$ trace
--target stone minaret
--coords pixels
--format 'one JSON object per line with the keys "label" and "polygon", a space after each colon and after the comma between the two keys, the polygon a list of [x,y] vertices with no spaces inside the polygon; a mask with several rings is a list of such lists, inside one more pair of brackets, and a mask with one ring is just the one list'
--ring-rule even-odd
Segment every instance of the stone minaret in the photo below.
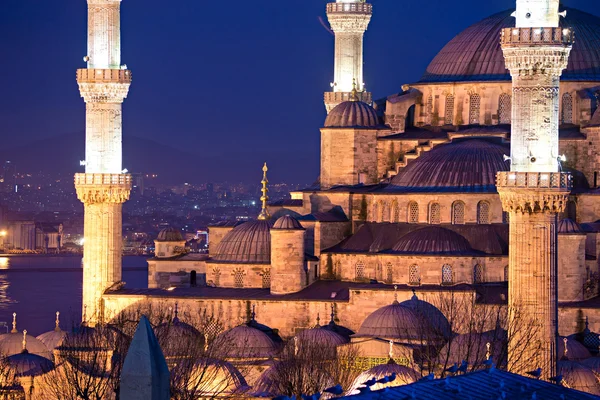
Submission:
{"label": "stone minaret", "polygon": [[87,69],[77,69],[77,80],[80,92],[86,104],[86,150],[85,173],[75,174],[75,185],[78,197],[84,204],[84,209],[83,306],[87,316],[87,323],[92,326],[103,319],[102,295],[106,289],[121,281],[122,231],[122,205],[129,197],[131,186],[131,178],[122,167],[122,102],[127,95],[131,80],[131,72],[121,65],[120,54],[120,0],[88,0],[88,53],[84,59],[87,63]]}
{"label": "stone minaret", "polygon": [[521,373],[542,368],[542,377],[546,379],[555,375],[557,356],[557,214],[563,211],[571,185],[571,175],[561,172],[558,148],[559,100],[559,82],[561,73],[566,67],[573,40],[573,31],[559,27],[558,0],[517,0],[516,27],[503,29],[501,39],[506,65],[512,76],[513,96],[512,105],[511,172],[498,172],[497,184],[504,210],[509,213],[510,223],[509,266],[509,347],[508,361],[510,371]]}
{"label": "stone minaret", "polygon": [[372,5],[362,0],[337,0],[327,4],[327,16],[331,27],[335,35],[335,42],[334,79],[331,92],[325,92],[324,99],[328,114],[337,104],[349,100],[355,81],[358,88],[361,101],[370,104],[372,100],[371,93],[364,91],[363,74],[363,37],[372,15]]}

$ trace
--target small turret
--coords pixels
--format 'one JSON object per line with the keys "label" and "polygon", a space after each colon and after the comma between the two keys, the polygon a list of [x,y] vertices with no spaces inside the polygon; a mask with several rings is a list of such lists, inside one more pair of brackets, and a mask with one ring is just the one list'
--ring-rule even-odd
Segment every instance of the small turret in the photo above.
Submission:
{"label": "small turret", "polygon": [[185,253],[185,242],[179,230],[169,227],[160,231],[155,242],[155,253],[157,258],[169,258]]}
{"label": "small turret", "polygon": [[275,222],[271,231],[271,284],[270,289],[272,294],[285,294],[298,292],[307,286],[307,279],[305,265],[305,253],[304,240],[305,230],[297,220],[290,216],[282,216]]}

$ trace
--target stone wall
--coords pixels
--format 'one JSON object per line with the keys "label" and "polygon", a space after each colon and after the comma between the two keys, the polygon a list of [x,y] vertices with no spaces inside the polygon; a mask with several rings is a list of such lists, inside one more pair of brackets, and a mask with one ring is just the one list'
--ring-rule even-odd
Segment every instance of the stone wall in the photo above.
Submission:
{"label": "stone wall", "polygon": [[270,289],[272,294],[285,294],[298,292],[308,284],[307,277],[307,269],[305,272],[305,261],[304,230],[278,229],[271,229],[271,280]]}
{"label": "stone wall", "polygon": [[206,261],[169,260],[151,259],[148,262],[148,288],[161,288],[166,289],[172,287],[190,287],[190,275],[192,271],[196,271],[196,285],[206,285]]}
{"label": "stone wall", "polygon": [[231,231],[235,227],[231,226],[223,227],[213,226],[209,226],[209,251],[214,252],[225,235]]}
{"label": "stone wall", "polygon": [[268,264],[232,264],[206,261],[206,280],[208,285],[212,286],[230,288],[266,288],[270,287],[271,266]]}

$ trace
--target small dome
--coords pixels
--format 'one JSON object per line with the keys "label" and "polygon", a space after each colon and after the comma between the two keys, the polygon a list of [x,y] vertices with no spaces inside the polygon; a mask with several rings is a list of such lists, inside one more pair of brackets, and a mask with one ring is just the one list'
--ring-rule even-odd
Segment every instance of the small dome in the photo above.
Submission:
{"label": "small dome", "polygon": [[430,226],[413,231],[401,237],[392,249],[395,252],[411,254],[446,254],[450,253],[455,254],[468,253],[473,251],[467,239],[461,235],[448,229],[437,226]]}
{"label": "small dome", "polygon": [[412,161],[395,176],[391,179],[390,189],[397,188],[415,191],[477,192],[495,192],[496,175],[497,171],[508,171],[510,164],[503,158],[510,153],[509,145],[502,143],[496,139],[470,138],[472,139],[458,139],[446,144],[440,144]]}
{"label": "small dome", "polygon": [[355,332],[343,326],[336,324],[334,320],[333,315],[330,321],[327,325],[321,326],[321,329],[328,330],[333,332],[341,336],[348,342],[350,341],[350,337],[355,334]]}
{"label": "small dome", "polygon": [[195,391],[195,394],[200,398],[211,397],[215,396],[220,397],[228,397],[234,395],[239,395],[247,391],[249,388],[242,374],[231,364],[225,361],[209,359],[203,359],[196,362],[188,380],[188,388]]}
{"label": "small dome", "polygon": [[385,306],[375,311],[368,316],[362,324],[356,336],[363,336],[383,338],[393,338],[407,340],[426,340],[439,337],[433,331],[432,327],[428,323],[409,308],[401,305],[396,300],[392,305]]}
{"label": "small dome", "polygon": [[182,241],[184,240],[182,236],[180,231],[177,229],[172,227],[169,227],[162,229],[159,233],[156,240],[162,242],[173,242]]}
{"label": "small dome", "polygon": [[[23,351],[23,333],[19,332],[13,332],[0,336],[0,354],[8,356],[19,354]],[[39,340],[33,336],[27,334],[26,336],[27,348],[29,353],[43,357],[49,360],[52,360],[52,355],[49,349]]]}
{"label": "small dome", "polygon": [[579,224],[573,220],[568,218],[565,218],[560,221],[558,225],[558,234],[579,235],[584,235],[585,233]]}
{"label": "small dome", "polygon": [[54,363],[45,357],[30,353],[26,350],[22,350],[20,353],[9,356],[5,359],[10,369],[15,373],[16,377],[32,377],[42,375],[51,371],[54,367]]}
{"label": "small dome", "polygon": [[189,350],[188,346],[193,345],[203,345],[204,339],[199,331],[195,328],[187,323],[181,322],[177,316],[175,316],[172,321],[161,324],[154,329],[157,339],[166,358],[180,357],[187,355]]}
{"label": "small dome", "polygon": [[64,340],[67,335],[67,331],[57,330],[53,330],[44,333],[36,337],[39,340],[52,352],[56,348],[62,345]]}
{"label": "small dome", "polygon": [[213,255],[211,255],[212,260],[218,261],[242,263],[252,263],[269,264],[271,252],[271,240],[270,235],[271,223],[267,220],[257,220],[243,223],[237,226],[227,233],[218,245]]}
{"label": "small dome", "polygon": [[596,376],[592,370],[586,366],[574,361],[568,360],[561,360],[557,362],[557,373],[562,376],[566,386],[573,389],[589,393],[595,395],[600,395],[600,384]]}
{"label": "small dome", "polygon": [[347,393],[349,395],[354,395],[360,393],[359,388],[365,387],[363,383],[372,379],[378,380],[396,373],[396,379],[387,383],[377,383],[369,388],[373,391],[379,390],[388,387],[392,387],[405,385],[413,383],[420,379],[421,375],[414,370],[408,367],[399,365],[391,360],[386,364],[379,365],[361,373],[353,382]]}
{"label": "small dome", "polygon": [[580,361],[591,357],[590,353],[585,346],[576,340],[567,340],[567,353],[565,354],[564,343],[564,337],[560,336],[557,341],[557,351],[559,355],[564,355],[570,360]]}
{"label": "small dome", "polygon": [[274,224],[272,229],[287,230],[304,230],[304,229],[297,219],[289,215],[285,215],[276,220]]}
{"label": "small dome", "polygon": [[475,332],[462,334],[457,335],[440,350],[439,357],[442,360],[447,360],[451,364],[455,363],[459,364],[464,360],[469,363],[470,368],[480,367],[487,358],[488,349],[486,344],[490,343],[490,355],[495,363],[499,365],[505,365],[507,354],[506,344],[507,346],[507,334],[505,330],[501,329],[492,330],[480,333]]}
{"label": "small dome", "polygon": [[581,361],[581,364],[591,369],[594,373],[599,374],[600,374],[600,357],[591,357]]}
{"label": "small dome", "polygon": [[346,101],[339,104],[330,111],[326,118],[324,125],[325,128],[375,128],[380,126],[379,120],[376,112],[372,106],[360,101]]}
{"label": "small dome", "polygon": [[274,356],[277,352],[278,348],[274,341],[265,333],[259,330],[244,324],[228,330],[222,333],[213,341],[212,346],[216,346],[217,352],[228,358],[266,358]]}
{"label": "small dome", "polygon": [[303,330],[294,337],[302,344],[306,344],[324,349],[333,348],[348,343],[348,340],[339,334],[319,326],[312,328]]}
{"label": "small dome", "polygon": [[400,303],[400,305],[407,307],[417,313],[420,317],[425,319],[431,326],[438,335],[448,338],[452,335],[451,326],[444,314],[436,307],[430,303],[419,299],[415,293],[410,299]]}

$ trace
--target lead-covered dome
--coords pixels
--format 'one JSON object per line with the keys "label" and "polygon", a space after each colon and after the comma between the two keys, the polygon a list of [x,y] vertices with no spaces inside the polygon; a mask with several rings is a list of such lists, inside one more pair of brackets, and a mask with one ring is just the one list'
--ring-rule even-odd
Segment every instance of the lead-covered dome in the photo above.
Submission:
{"label": "lead-covered dome", "polygon": [[158,241],[165,242],[181,241],[184,239],[183,238],[180,231],[175,228],[171,227],[167,227],[167,228],[162,229],[159,233],[156,240]]}
{"label": "lead-covered dome", "polygon": [[372,106],[360,101],[346,101],[339,104],[330,111],[326,118],[324,125],[325,128],[375,128],[380,126],[379,119],[376,112]]}
{"label": "lead-covered dome", "polygon": [[297,219],[289,215],[285,215],[276,220],[276,221],[273,225],[273,229],[282,230],[305,230]]}
{"label": "lead-covered dome", "polygon": [[230,329],[220,334],[211,345],[216,353],[222,354],[225,358],[268,358],[273,356],[277,353],[278,347],[274,341],[265,333],[258,329],[251,327],[246,324],[244,324]]}
{"label": "lead-covered dome", "polygon": [[354,380],[352,385],[346,395],[355,395],[360,393],[360,389],[365,387],[364,383],[371,380],[377,381],[385,377],[388,377],[395,373],[395,380],[384,383],[376,383],[370,387],[371,391],[375,391],[383,389],[387,387],[392,387],[405,385],[413,383],[420,379],[421,375],[417,372],[409,367],[396,364],[392,359],[386,364],[379,365],[363,372]]}
{"label": "lead-covered dome", "polygon": [[271,243],[270,232],[271,226],[271,222],[267,220],[257,220],[243,223],[237,226],[227,233],[217,247],[215,253],[211,256],[213,261],[217,261],[241,263],[253,263],[270,264]]}
{"label": "lead-covered dome", "polygon": [[456,140],[450,143],[438,145],[411,162],[392,179],[389,189],[397,189],[428,192],[495,192],[496,172],[509,170],[509,162],[505,161],[504,156],[510,153],[509,145],[495,139],[473,138]]}
{"label": "lead-covered dome", "polygon": [[560,221],[558,225],[558,234],[575,235],[585,235],[585,233],[579,224],[575,221],[569,218],[565,218]]}
{"label": "lead-covered dome", "polygon": [[393,248],[393,252],[408,254],[461,254],[473,252],[468,240],[461,235],[448,229],[437,226],[430,226],[410,232],[400,238]]}
{"label": "lead-covered dome", "polygon": [[[500,44],[501,29],[515,26],[515,18],[510,16],[514,9],[510,9],[493,15],[478,22],[461,32],[445,45],[430,63],[419,83],[486,81],[510,81],[511,77],[505,67],[504,59]],[[575,42],[569,57],[567,69],[562,73],[561,81],[600,81],[600,18],[573,8],[561,7],[567,11],[566,18],[560,18],[560,25],[571,27],[575,33]]]}

